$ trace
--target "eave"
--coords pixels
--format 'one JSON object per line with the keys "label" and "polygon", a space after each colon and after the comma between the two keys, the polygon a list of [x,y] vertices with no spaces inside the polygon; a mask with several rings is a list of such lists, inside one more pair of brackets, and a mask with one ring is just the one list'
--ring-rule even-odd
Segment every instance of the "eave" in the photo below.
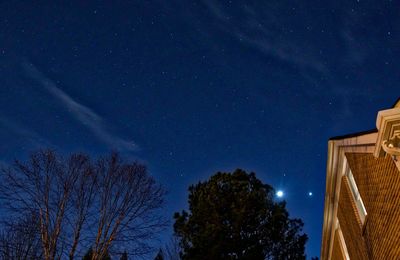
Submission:
{"label": "eave", "polygon": [[328,142],[328,148],[327,169],[324,215],[323,233],[321,251],[321,259],[330,259],[332,252],[336,224],[336,220],[340,188],[340,178],[343,174],[343,165],[345,162],[345,152],[369,153],[373,153],[375,148],[377,133],[376,131],[369,131],[367,132],[359,133],[355,135],[349,135],[341,139],[336,138],[332,139]]}

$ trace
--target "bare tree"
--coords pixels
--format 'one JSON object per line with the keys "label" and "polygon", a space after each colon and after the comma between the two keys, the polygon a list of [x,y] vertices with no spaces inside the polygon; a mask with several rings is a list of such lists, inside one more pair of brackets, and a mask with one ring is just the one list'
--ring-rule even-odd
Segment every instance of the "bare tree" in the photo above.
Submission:
{"label": "bare tree", "polygon": [[72,244],[70,248],[69,254],[69,258],[72,259],[74,258],[77,248],[79,241],[80,243],[81,233],[88,218],[89,210],[93,207],[93,203],[96,193],[97,178],[96,173],[93,169],[93,167],[85,165],[83,172],[79,176],[77,181],[73,189],[73,194],[71,200],[71,209],[67,215],[68,222],[71,224],[72,236]]}
{"label": "bare tree", "polygon": [[98,259],[104,257],[106,253],[110,251],[113,242],[118,242],[126,245],[129,250],[130,255],[141,256],[151,252],[152,247],[145,242],[161,229],[165,227],[166,222],[161,219],[157,213],[163,203],[163,199],[165,192],[147,172],[146,168],[142,165],[137,163],[126,163],[122,161],[118,154],[114,153],[109,157],[98,160],[96,167],[96,171],[98,179],[98,195],[96,203],[99,208],[97,219],[97,227],[96,236],[93,248],[93,259]]}
{"label": "bare tree", "polygon": [[170,241],[166,244],[162,251],[163,255],[163,259],[168,260],[178,260],[182,259],[180,257],[181,248],[179,244],[179,239],[175,236],[173,236]]}
{"label": "bare tree", "polygon": [[16,221],[12,220],[6,223],[5,222],[5,227],[0,234],[0,259],[9,260],[7,259],[22,260],[37,260],[42,259],[42,255],[41,244],[39,233],[39,224],[37,220],[37,216],[34,214],[29,214],[23,218]]}
{"label": "bare tree", "polygon": [[[2,180],[0,184],[0,190],[1,198],[5,206],[11,213],[23,215],[27,212],[38,212],[39,229],[43,251],[43,258],[50,259],[60,258],[64,250],[64,244],[60,247],[60,242],[61,232],[67,231],[64,228],[67,223],[67,209],[71,208],[71,203],[75,200],[78,213],[75,217],[77,220],[73,229],[76,234],[73,238],[73,243],[79,239],[79,233],[84,215],[88,206],[86,195],[74,194],[82,183],[87,183],[83,179],[91,173],[89,158],[85,155],[79,154],[73,154],[69,158],[65,159],[50,150],[43,150],[32,154],[28,162],[16,161],[13,167],[2,170]],[[74,252],[72,248],[70,252]]]}
{"label": "bare tree", "polygon": [[152,248],[147,241],[160,230],[164,227],[165,223],[157,212],[163,204],[164,191],[147,172],[146,168],[142,165],[137,163],[124,163],[116,153],[92,163],[87,155],[81,154],[73,154],[66,159],[49,150],[43,150],[32,154],[27,162],[16,161],[13,167],[3,168],[1,172],[0,187],[0,200],[3,204],[6,212],[15,217],[24,215],[28,212],[37,212],[38,230],[44,259],[49,260],[64,258],[73,259],[80,252],[87,250],[88,246],[93,247],[93,254],[92,259],[101,259],[111,252],[114,245],[123,245],[128,251],[130,255],[140,256],[150,252]]}

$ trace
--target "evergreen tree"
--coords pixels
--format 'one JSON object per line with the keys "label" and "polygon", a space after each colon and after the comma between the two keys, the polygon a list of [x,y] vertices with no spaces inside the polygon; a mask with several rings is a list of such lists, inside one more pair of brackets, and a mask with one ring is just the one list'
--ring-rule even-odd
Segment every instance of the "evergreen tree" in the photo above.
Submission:
{"label": "evergreen tree", "polygon": [[93,253],[93,249],[91,248],[90,248],[83,258],[82,260],[91,260],[92,258]]}
{"label": "evergreen tree", "polygon": [[[90,248],[83,258],[82,260],[92,260],[93,254],[93,250],[94,249]],[[107,255],[100,260],[111,260],[111,258],[109,254],[107,252]]]}
{"label": "evergreen tree", "polygon": [[155,260],[164,260],[163,252],[161,248],[158,253],[154,259]]}
{"label": "evergreen tree", "polygon": [[183,250],[181,254],[182,258],[194,260],[199,259],[305,259],[305,244],[308,236],[302,233],[303,222],[298,219],[290,219],[284,202],[275,202],[273,188],[257,179],[254,173],[249,174],[242,170],[237,170],[232,173],[217,173],[208,180],[189,187],[189,212],[175,213],[174,231],[180,239],[180,244]]}
{"label": "evergreen tree", "polygon": [[128,260],[128,255],[126,251],[125,251],[120,258],[120,260]]}

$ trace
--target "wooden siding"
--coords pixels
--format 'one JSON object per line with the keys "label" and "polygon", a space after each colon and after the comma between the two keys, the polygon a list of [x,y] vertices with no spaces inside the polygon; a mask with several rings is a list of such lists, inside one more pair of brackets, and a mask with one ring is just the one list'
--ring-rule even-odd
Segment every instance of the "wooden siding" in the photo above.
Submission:
{"label": "wooden siding", "polygon": [[343,235],[348,251],[350,259],[355,260],[363,260],[368,259],[367,249],[362,233],[361,223],[358,217],[357,212],[356,206],[352,197],[348,181],[346,177],[342,177],[341,187],[339,201],[338,214],[338,218],[342,231]]}
{"label": "wooden siding", "polygon": [[[392,159],[390,157],[376,158],[371,154],[355,153],[346,153],[347,159],[366,209],[367,213],[367,219],[363,228],[356,230],[354,222],[349,219],[355,219],[350,211],[343,211],[349,208],[349,204],[347,201],[349,195],[346,189],[342,189],[339,204],[343,203],[339,219],[345,239],[348,244],[348,250],[351,259],[400,259],[400,173]],[[360,244],[364,244],[369,258],[365,258],[365,253],[355,248]],[[358,241],[351,242],[349,239]],[[342,203],[342,193],[344,199]],[[342,222],[346,220],[346,224]]]}
{"label": "wooden siding", "polygon": [[338,230],[336,230],[335,233],[333,247],[332,255],[331,259],[334,260],[341,260],[345,259],[340,243],[339,234],[338,235]]}

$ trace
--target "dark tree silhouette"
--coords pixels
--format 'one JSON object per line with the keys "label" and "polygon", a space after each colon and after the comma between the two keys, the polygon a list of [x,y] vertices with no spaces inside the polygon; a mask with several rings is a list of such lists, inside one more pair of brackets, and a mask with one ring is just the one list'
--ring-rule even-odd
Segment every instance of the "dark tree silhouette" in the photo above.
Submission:
{"label": "dark tree silhouette", "polygon": [[308,236],[302,233],[303,222],[298,219],[290,219],[284,202],[275,202],[273,188],[257,179],[254,173],[249,174],[241,170],[237,170],[232,173],[217,173],[208,180],[189,187],[189,212],[175,213],[174,231],[179,238],[182,251],[181,255],[183,259],[305,259],[305,244]]}
{"label": "dark tree silhouette", "polygon": [[153,259],[175,260],[179,260],[181,259],[180,254],[181,249],[179,243],[179,239],[175,236],[173,236],[168,243],[166,243],[164,247],[160,248],[155,258]]}
{"label": "dark tree silhouette", "polygon": [[160,249],[157,254],[155,258],[153,259],[156,260],[164,260],[164,254],[162,250],[163,249]]}
{"label": "dark tree silhouette", "polygon": [[112,244],[120,242],[125,245],[129,250],[130,255],[140,256],[152,252],[153,248],[145,242],[166,226],[166,222],[160,216],[158,211],[163,204],[163,200],[165,192],[147,172],[146,167],[137,163],[124,163],[118,155],[114,153],[111,156],[98,160],[95,168],[98,180],[98,196],[96,202],[98,206],[98,214],[95,215],[97,226],[95,242],[93,248],[94,259],[100,258],[110,251]]}
{"label": "dark tree silhouette", "polygon": [[[82,182],[87,183],[83,179],[92,175],[91,172],[89,158],[81,154],[75,154],[67,158],[63,158],[50,150],[44,150],[32,154],[28,162],[15,161],[14,167],[2,169],[2,178],[0,184],[0,189],[1,199],[7,209],[16,215],[23,215],[27,212],[37,212],[39,227],[44,259],[54,259],[61,256],[62,241],[60,241],[62,233],[66,228],[67,223],[73,223],[78,225],[72,227],[72,230],[80,230],[78,218],[85,218],[80,214],[85,214],[87,205],[85,202],[78,210],[79,214],[68,215],[69,209],[73,211],[72,201],[76,191],[75,187]],[[72,245],[79,239],[79,231],[73,237]],[[86,192],[82,195],[86,196]]]}
{"label": "dark tree silhouette", "polygon": [[179,243],[179,239],[175,236],[173,236],[169,242],[165,245],[162,251],[164,259],[169,260],[180,260],[180,253],[181,249]]}
{"label": "dark tree silhouette", "polygon": [[21,219],[16,221],[7,222],[5,225],[6,227],[0,234],[0,259],[11,259],[22,260],[26,259],[33,260],[38,260],[42,259],[42,252],[41,243],[39,235],[39,224],[37,220],[37,216],[32,213]]}
{"label": "dark tree silhouette", "polygon": [[[93,249],[91,248],[90,248],[85,255],[82,260],[90,260],[94,259]],[[98,259],[105,260],[111,260],[111,258],[108,253],[103,257]]]}
{"label": "dark tree silhouette", "polygon": [[13,167],[3,168],[0,177],[0,201],[4,210],[14,218],[33,211],[37,214],[38,230],[44,259],[48,260],[74,258],[77,248],[87,248],[92,245],[92,259],[104,259],[116,244],[129,248],[130,255],[141,256],[154,251],[147,241],[165,227],[165,222],[158,211],[163,204],[164,191],[148,173],[145,167],[138,163],[126,163],[115,153],[92,162],[86,154],[73,154],[67,158],[61,156],[50,150],[43,150],[32,154],[27,162],[16,161]]}
{"label": "dark tree silhouette", "polygon": [[128,255],[126,251],[121,255],[120,260],[128,260]]}
{"label": "dark tree silhouette", "polygon": [[91,247],[86,253],[82,259],[83,260],[91,260],[93,256],[93,250]]}

